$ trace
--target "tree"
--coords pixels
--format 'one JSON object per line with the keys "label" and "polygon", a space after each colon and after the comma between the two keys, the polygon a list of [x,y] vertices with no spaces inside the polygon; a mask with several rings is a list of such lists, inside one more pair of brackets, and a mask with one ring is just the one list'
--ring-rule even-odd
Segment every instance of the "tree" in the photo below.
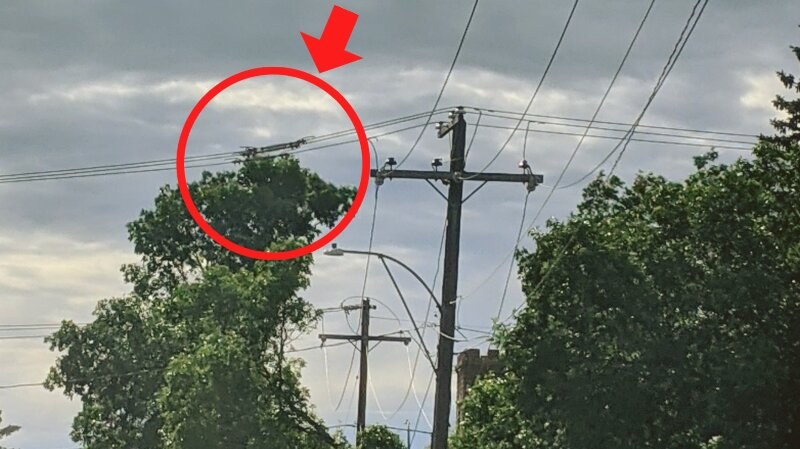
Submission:
{"label": "tree", "polygon": [[471,387],[467,396],[459,405],[461,420],[458,424],[456,432],[452,435],[450,445],[454,448],[508,449],[524,447],[536,447],[533,442],[544,439],[544,436],[533,432],[533,427],[522,414],[516,403],[520,394],[518,380],[511,374],[500,377],[492,376],[482,377]]}
{"label": "tree", "polygon": [[[164,186],[157,197],[153,210],[145,210],[127,228],[141,262],[122,267],[133,292],[124,297],[101,300],[96,307],[94,321],[83,328],[67,320],[49,339],[52,349],[62,352],[46,381],[49,389],[61,388],[67,396],[81,396],[82,409],[75,418],[71,435],[87,449],[134,448],[262,448],[265,442],[274,447],[315,448],[337,444],[310,410],[307,393],[298,382],[301,362],[290,357],[289,335],[306,330],[317,316],[312,307],[297,294],[309,284],[310,256],[282,262],[255,261],[237,256],[219,247],[201,232],[184,208],[177,190]],[[213,227],[236,242],[254,248],[277,250],[300,245],[314,238],[324,226],[332,226],[351,201],[354,189],[334,187],[300,166],[293,158],[247,159],[237,172],[207,173],[188,187],[202,214]]]}
{"label": "tree", "polygon": [[359,435],[359,443],[356,449],[406,449],[399,436],[384,426],[378,425],[373,425],[365,428]]}
{"label": "tree", "polygon": [[[800,151],[796,131],[800,115],[793,101],[783,100],[775,104],[790,116],[775,121],[778,135],[764,140],[753,149],[753,160],[741,159],[730,165],[718,164],[713,152],[695,159],[697,171],[680,183],[652,174],[640,174],[629,187],[615,177],[598,179],[585,189],[582,203],[567,220],[549,222],[547,232],[535,233],[536,249],[518,257],[526,304],[514,324],[498,333],[507,372],[502,380],[485,380],[473,389],[464,405],[464,419],[453,439],[455,448],[685,448],[720,448],[787,449],[800,447]],[[780,74],[788,88],[797,88],[791,76]]]}
{"label": "tree", "polygon": [[[787,99],[783,96],[777,95],[773,102],[774,107],[780,112],[784,114],[784,117],[775,118],[771,122],[778,133],[774,136],[762,136],[763,140],[785,146],[800,142],[800,98],[791,99]],[[786,89],[800,95],[800,80],[795,75],[789,74],[780,70],[777,74],[779,79]],[[794,46],[790,46],[790,48],[798,60],[800,60],[800,47]]]}
{"label": "tree", "polygon": [[[13,425],[7,425],[9,426],[0,427],[0,439],[3,439],[8,436],[18,431],[21,427]],[[0,410],[0,424],[2,424],[2,413]],[[0,446],[0,449],[6,449],[2,446]]]}

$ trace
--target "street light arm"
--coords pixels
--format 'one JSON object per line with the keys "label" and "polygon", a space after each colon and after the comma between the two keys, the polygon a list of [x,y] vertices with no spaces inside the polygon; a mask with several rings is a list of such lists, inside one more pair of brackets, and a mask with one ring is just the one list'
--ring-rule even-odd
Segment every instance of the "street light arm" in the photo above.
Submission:
{"label": "street light arm", "polygon": [[425,343],[423,336],[420,331],[420,327],[418,326],[398,285],[384,258],[379,257],[380,260],[390,278],[391,281],[397,292],[410,319],[416,333],[419,338],[419,345],[424,352],[427,359],[431,365],[432,369],[436,372],[436,364],[433,360],[431,355]]}
{"label": "street light arm", "polygon": [[349,250],[339,249],[340,253],[349,254],[372,255],[382,259],[390,260],[403,268],[422,284],[436,305],[438,310],[441,312],[441,304],[432,290],[422,278],[416,272],[403,262],[393,257],[383,253],[367,251]]}

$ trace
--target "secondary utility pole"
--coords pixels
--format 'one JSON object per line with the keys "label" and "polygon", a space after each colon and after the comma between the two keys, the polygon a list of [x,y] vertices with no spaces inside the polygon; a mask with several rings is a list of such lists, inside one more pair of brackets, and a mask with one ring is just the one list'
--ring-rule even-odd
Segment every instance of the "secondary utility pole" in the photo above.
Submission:
{"label": "secondary utility pole", "polygon": [[474,193],[488,182],[501,182],[524,183],[530,192],[543,182],[543,176],[533,174],[526,160],[519,163],[523,174],[502,173],[465,172],[466,123],[463,108],[459,108],[451,114],[449,123],[441,122],[437,125],[439,139],[452,132],[449,172],[441,172],[437,169],[443,165],[441,159],[434,159],[432,166],[434,171],[404,170],[394,170],[395,160],[391,157],[381,170],[372,170],[371,174],[379,185],[386,179],[421,179],[433,185],[431,181],[441,181],[448,186],[446,236],[445,240],[440,322],[440,336],[438,341],[433,431],[431,449],[447,449],[451,399],[451,386],[458,278],[462,204],[464,203],[463,190],[465,180],[483,182],[472,192]]}
{"label": "secondary utility pole", "polygon": [[368,379],[368,363],[369,343],[373,341],[384,342],[382,341],[397,342],[401,342],[407,345],[412,340],[408,337],[382,336],[369,336],[370,314],[370,310],[374,310],[375,306],[370,304],[370,298],[362,298],[361,305],[347,306],[343,307],[344,311],[361,310],[361,316],[360,320],[361,324],[360,334],[356,335],[326,334],[320,334],[319,337],[323,343],[328,339],[333,340],[360,341],[360,363],[359,386],[358,405],[357,423],[356,425],[357,433],[356,440],[358,445],[359,434],[365,429],[366,413],[366,406]]}

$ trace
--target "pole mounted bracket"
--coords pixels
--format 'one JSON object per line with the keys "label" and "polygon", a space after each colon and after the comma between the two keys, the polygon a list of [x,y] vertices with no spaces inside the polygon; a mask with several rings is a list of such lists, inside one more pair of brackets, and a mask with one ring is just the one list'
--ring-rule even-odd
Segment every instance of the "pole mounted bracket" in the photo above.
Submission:
{"label": "pole mounted bracket", "polygon": [[525,177],[527,176],[526,184],[526,188],[528,192],[533,192],[541,181],[543,177],[537,176],[533,173],[532,168],[528,161],[525,158],[518,163],[518,167],[522,169]]}
{"label": "pole mounted bracket", "polygon": [[393,171],[395,166],[399,164],[394,157],[388,157],[381,168],[374,171],[373,177],[375,178],[376,185],[381,186],[386,178],[385,173]]}
{"label": "pole mounted bracket", "polygon": [[374,173],[373,178],[374,176],[375,183],[378,187],[383,185],[385,180],[384,172],[381,168],[381,170],[376,170]]}

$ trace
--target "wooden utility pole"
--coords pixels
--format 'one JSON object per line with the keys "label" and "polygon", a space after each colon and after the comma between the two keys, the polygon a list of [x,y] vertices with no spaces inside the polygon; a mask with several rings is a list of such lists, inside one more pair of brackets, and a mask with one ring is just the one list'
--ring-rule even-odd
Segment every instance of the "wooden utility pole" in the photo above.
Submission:
{"label": "wooden utility pole", "polygon": [[474,172],[465,172],[466,123],[463,108],[453,112],[449,123],[441,122],[438,126],[438,137],[441,138],[452,132],[452,140],[449,171],[443,172],[436,170],[443,164],[439,158],[432,162],[433,171],[405,170],[394,170],[394,159],[390,158],[381,170],[371,170],[371,174],[379,185],[386,179],[421,179],[429,182],[439,180],[448,186],[446,235],[445,240],[440,322],[440,334],[437,351],[436,382],[433,429],[431,449],[447,449],[452,391],[451,387],[458,279],[462,204],[464,181],[482,182],[478,189],[488,182],[503,182],[524,183],[530,192],[543,182],[543,176],[532,173],[526,160],[520,163],[523,174]]}
{"label": "wooden utility pole", "polygon": [[358,409],[356,429],[357,433],[357,446],[359,435],[365,429],[366,414],[366,405],[368,381],[368,364],[369,342],[376,341],[401,342],[407,345],[412,340],[408,337],[382,336],[369,336],[370,315],[370,311],[376,308],[371,304],[369,298],[363,298],[360,305],[343,307],[344,311],[356,310],[360,310],[360,334],[356,335],[326,334],[320,334],[319,337],[323,343],[327,340],[337,340],[356,341],[360,342],[360,365],[359,384]]}

